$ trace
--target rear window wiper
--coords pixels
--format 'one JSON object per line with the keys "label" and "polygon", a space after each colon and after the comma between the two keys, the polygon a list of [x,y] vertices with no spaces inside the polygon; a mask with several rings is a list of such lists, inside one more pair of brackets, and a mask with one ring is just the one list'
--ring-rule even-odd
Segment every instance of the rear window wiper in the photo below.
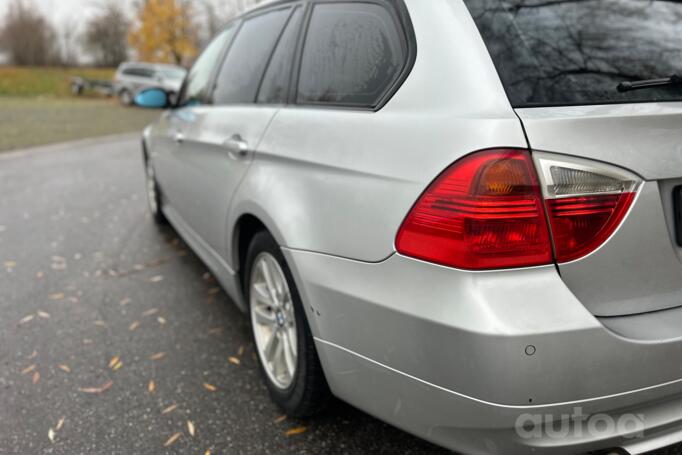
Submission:
{"label": "rear window wiper", "polygon": [[636,81],[622,82],[617,87],[618,92],[627,92],[635,90],[667,86],[682,85],[682,76],[675,74],[666,78],[653,79]]}

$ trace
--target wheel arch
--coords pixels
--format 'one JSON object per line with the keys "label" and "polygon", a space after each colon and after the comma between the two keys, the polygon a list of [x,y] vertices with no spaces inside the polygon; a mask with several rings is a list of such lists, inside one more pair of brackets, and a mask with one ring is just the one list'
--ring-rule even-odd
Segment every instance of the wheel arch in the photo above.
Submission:
{"label": "wheel arch", "polygon": [[254,237],[258,232],[265,231],[269,233],[274,238],[278,245],[283,246],[285,245],[281,234],[271,218],[258,206],[252,205],[248,209],[240,210],[239,215],[235,216],[234,226],[231,230],[232,236],[230,243],[230,258],[235,272],[239,278],[240,289],[243,293],[243,269],[249,245]]}

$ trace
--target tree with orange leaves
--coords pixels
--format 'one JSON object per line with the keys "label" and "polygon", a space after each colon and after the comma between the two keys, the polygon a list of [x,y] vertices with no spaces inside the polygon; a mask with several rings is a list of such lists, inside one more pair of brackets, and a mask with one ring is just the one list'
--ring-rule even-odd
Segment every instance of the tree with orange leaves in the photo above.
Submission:
{"label": "tree with orange leaves", "polygon": [[144,0],[138,11],[137,23],[132,29],[128,38],[129,43],[136,52],[139,60],[156,63],[188,64],[197,56],[197,28],[193,18],[193,11],[188,0]]}

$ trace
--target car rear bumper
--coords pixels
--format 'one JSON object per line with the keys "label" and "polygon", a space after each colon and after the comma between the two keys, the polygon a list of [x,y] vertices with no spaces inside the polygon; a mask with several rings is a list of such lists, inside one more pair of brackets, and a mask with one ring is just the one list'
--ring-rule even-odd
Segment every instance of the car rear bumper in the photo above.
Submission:
{"label": "car rear bumper", "polygon": [[539,406],[513,407],[481,401],[426,382],[324,341],[316,340],[318,350],[334,393],[367,412],[402,429],[435,443],[465,454],[493,454],[508,455],[534,453],[575,454],[607,449],[623,449],[632,454],[641,454],[682,441],[682,396],[678,387],[670,386],[597,400]]}
{"label": "car rear bumper", "polygon": [[[442,267],[395,255],[376,265],[320,254],[283,249],[297,280],[329,384],[337,396],[388,422],[431,441],[465,453],[526,453],[531,449],[570,453],[621,446],[636,454],[682,440],[682,391],[682,344],[679,340],[642,342],[624,338],[606,329],[568,290],[554,267],[475,273]],[[560,424],[563,418],[574,422],[566,428]]]}

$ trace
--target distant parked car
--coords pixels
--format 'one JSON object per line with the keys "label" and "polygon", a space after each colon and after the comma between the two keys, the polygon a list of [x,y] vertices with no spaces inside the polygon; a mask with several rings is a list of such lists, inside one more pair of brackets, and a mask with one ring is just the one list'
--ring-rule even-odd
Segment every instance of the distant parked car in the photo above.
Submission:
{"label": "distant parked car", "polygon": [[134,97],[138,92],[147,88],[157,87],[162,88],[167,92],[178,93],[180,89],[187,72],[184,68],[178,66],[143,63],[134,63],[128,62],[120,65],[114,78],[114,94],[119,97],[122,104],[127,106],[133,104]]}

